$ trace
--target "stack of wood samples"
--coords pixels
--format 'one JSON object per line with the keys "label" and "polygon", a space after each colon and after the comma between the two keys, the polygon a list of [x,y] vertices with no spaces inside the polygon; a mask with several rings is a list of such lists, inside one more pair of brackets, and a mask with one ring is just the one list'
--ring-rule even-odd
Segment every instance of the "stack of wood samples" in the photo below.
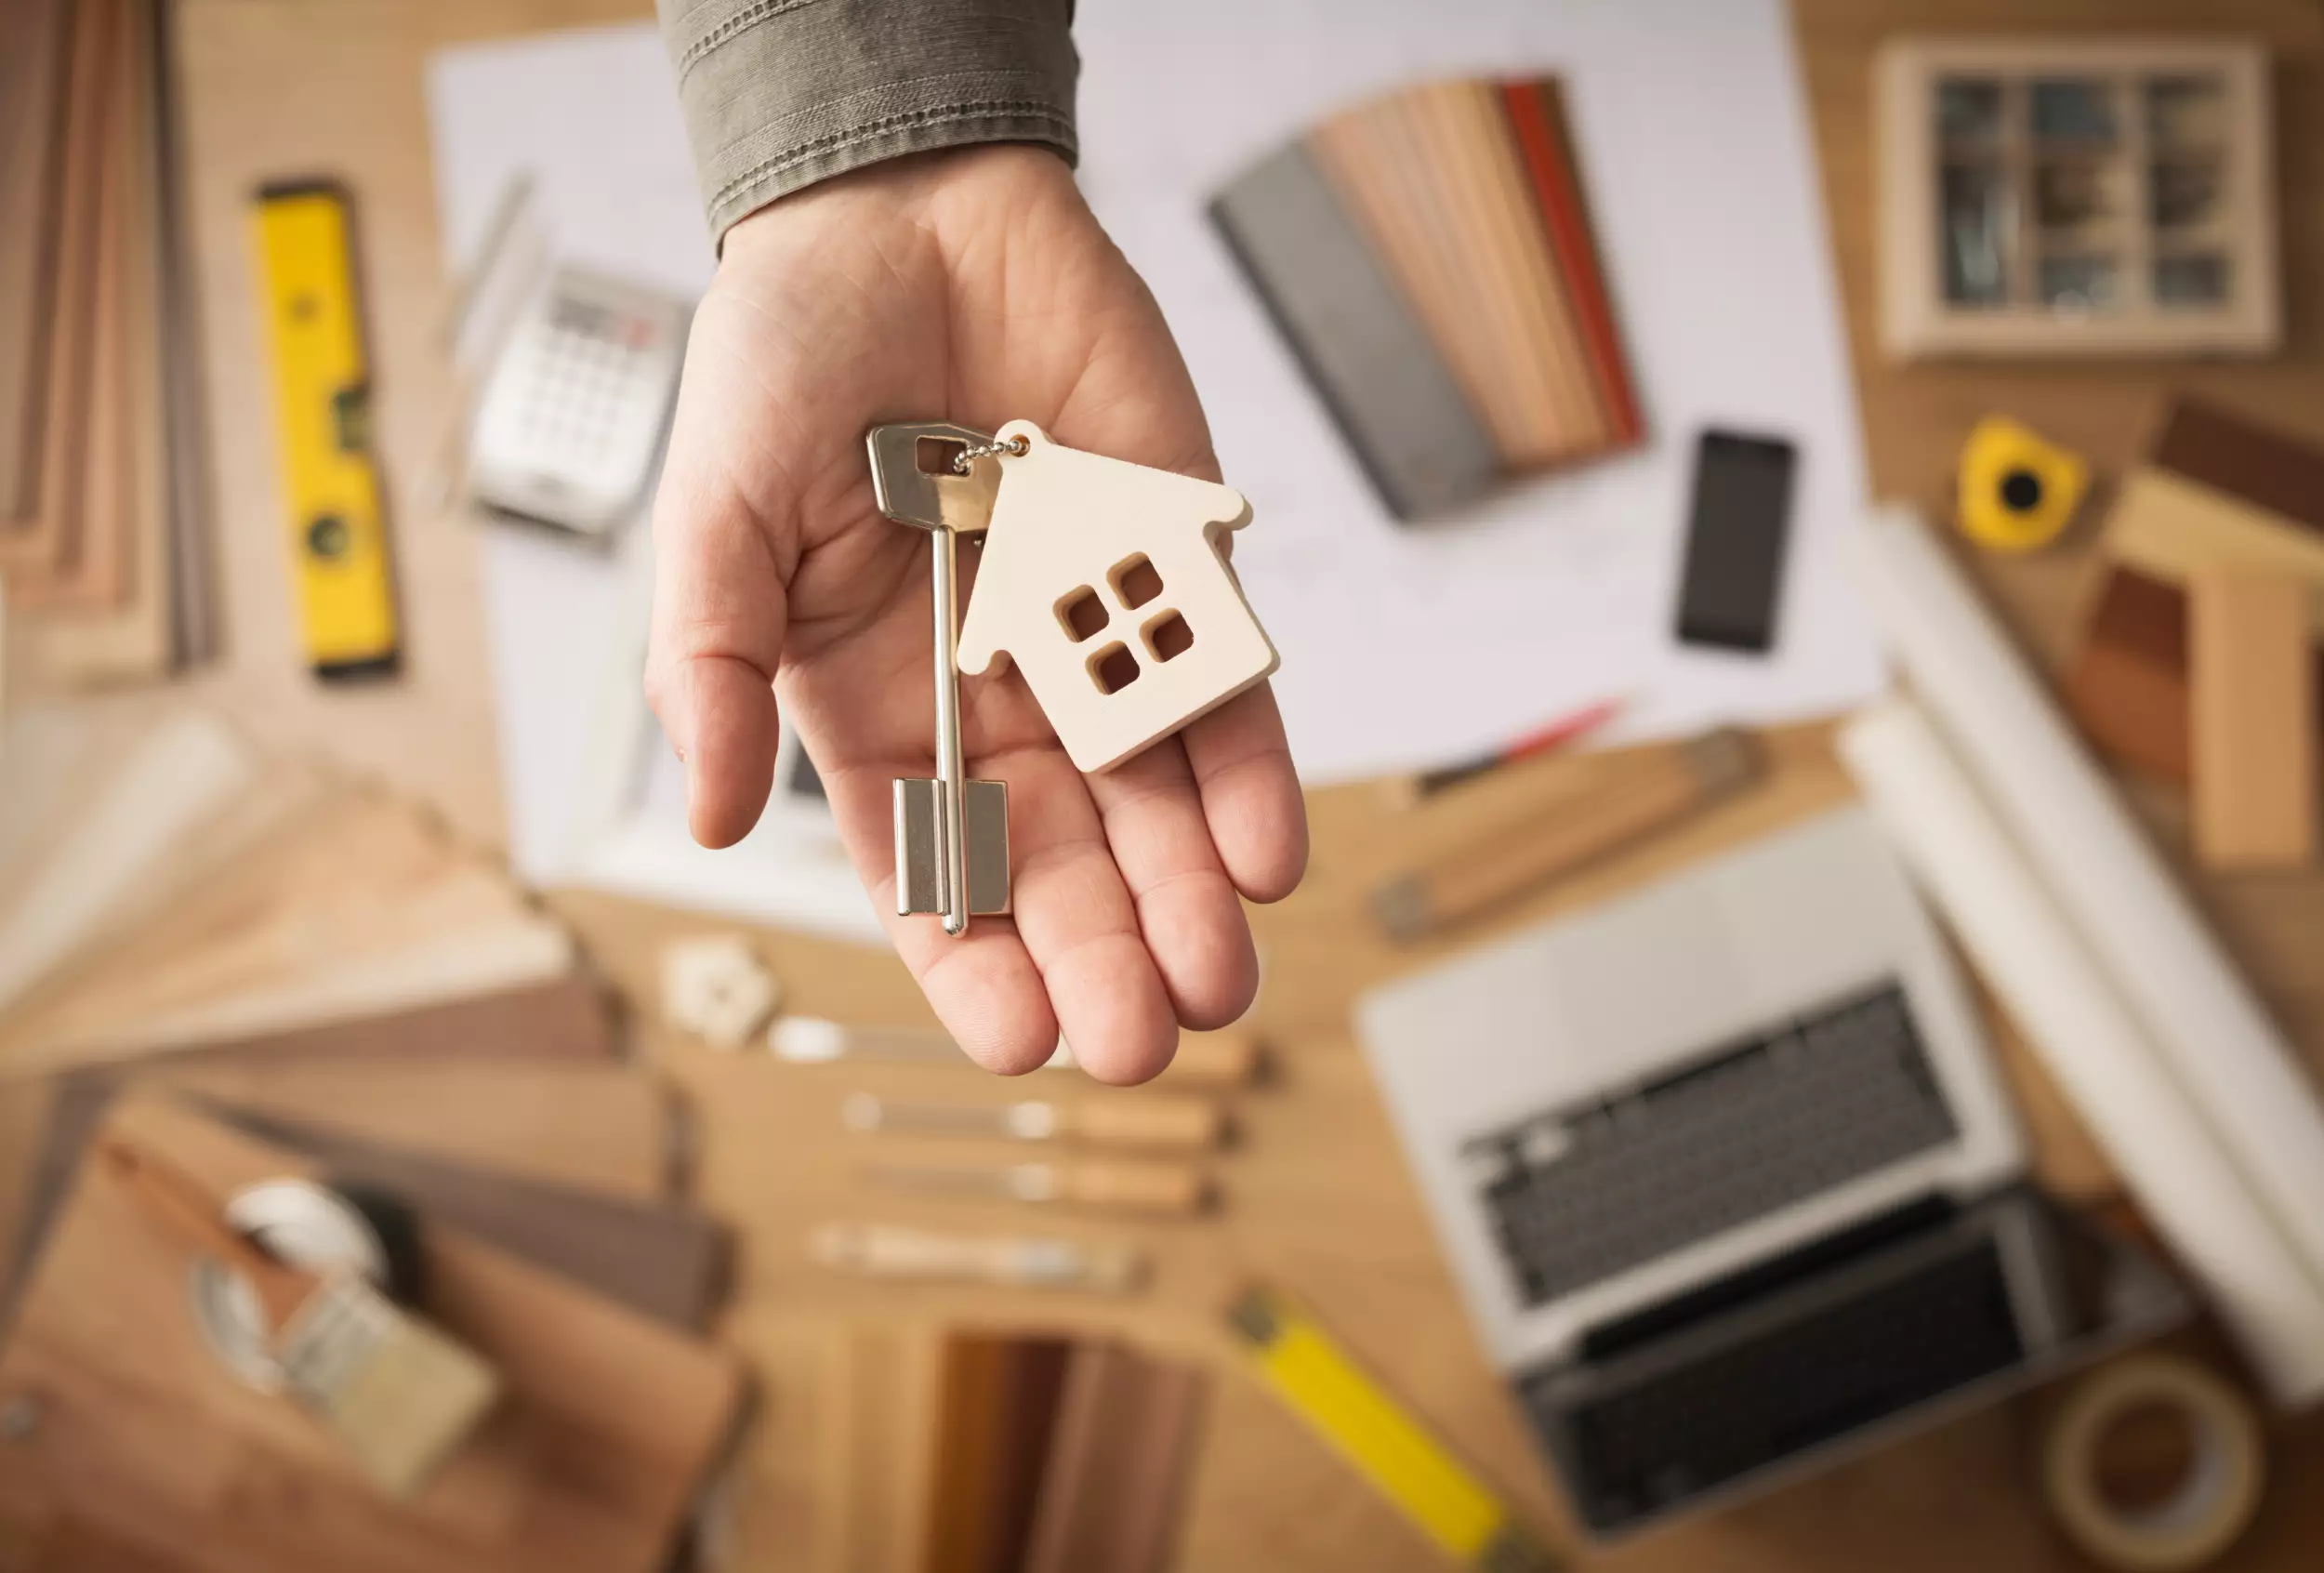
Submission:
{"label": "stack of wood samples", "polygon": [[44,684],[83,685],[149,678],[166,670],[198,637],[199,588],[185,554],[192,528],[191,380],[171,225],[163,0],[7,0],[0,71],[0,570],[16,657]]}
{"label": "stack of wood samples", "polygon": [[1451,81],[1415,86],[1344,111],[1248,171],[1216,199],[1211,215],[1391,512],[1414,520],[1463,506],[1507,476],[1572,465],[1637,445],[1644,427],[1591,228],[1558,82]]}

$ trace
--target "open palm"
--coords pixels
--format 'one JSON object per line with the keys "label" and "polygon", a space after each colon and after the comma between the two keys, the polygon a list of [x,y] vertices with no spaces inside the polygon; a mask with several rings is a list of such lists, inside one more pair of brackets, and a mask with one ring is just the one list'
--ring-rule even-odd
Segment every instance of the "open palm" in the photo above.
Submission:
{"label": "open palm", "polygon": [[[1145,1079],[1166,1065],[1179,1027],[1223,1025],[1249,1006],[1258,967],[1238,894],[1264,902],[1287,894],[1305,865],[1304,813],[1272,693],[1255,688],[1112,772],[1084,778],[1013,669],[962,682],[968,773],[1009,784],[1015,877],[1013,919],[979,918],[957,939],[931,918],[894,917],[891,780],[933,773],[927,537],[876,513],[863,437],[878,422],[944,418],[990,431],[1012,417],[1033,419],[1062,443],[1216,481],[1218,469],[1193,386],[1153,298],[1090,216],[1062,161],[1039,148],[994,147],[896,160],[786,198],[730,230],[719,273],[696,317],[654,522],[658,573],[647,693],[688,769],[692,830],[707,846],[727,846],[749,831],[771,790],[779,697],[824,778],[844,842],[900,953],[948,1028],[984,1065],[1011,1073],[1041,1063],[1062,1032],[1092,1073],[1117,1082]],[[975,550],[961,559],[972,594]]]}

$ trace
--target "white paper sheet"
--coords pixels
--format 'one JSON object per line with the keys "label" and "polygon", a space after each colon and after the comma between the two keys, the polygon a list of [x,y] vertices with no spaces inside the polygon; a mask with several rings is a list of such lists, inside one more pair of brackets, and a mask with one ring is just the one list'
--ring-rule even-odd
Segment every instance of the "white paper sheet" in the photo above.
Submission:
{"label": "white paper sheet", "polygon": [[[1202,390],[1229,481],[1253,498],[1256,522],[1237,538],[1237,567],[1285,661],[1275,681],[1303,777],[1315,784],[1446,761],[1487,748],[1586,703],[1618,694],[1632,702],[1613,735],[1659,735],[1721,720],[1772,720],[1840,710],[1878,689],[1883,670],[1869,627],[1833,562],[1832,543],[1866,501],[1862,455],[1802,95],[1782,0],[1465,0],[1450,7],[1399,0],[1173,0],[1172,5],[1088,5],[1081,9],[1083,182],[1096,209],[1161,298]],[[1246,164],[1340,104],[1425,75],[1562,73],[1598,234],[1654,439],[1644,452],[1512,491],[1467,519],[1414,528],[1390,522],[1203,218],[1208,197]],[[463,46],[434,59],[429,89],[447,262],[472,249],[508,176],[530,167],[560,256],[693,292],[713,268],[664,51],[644,25]],[[621,602],[614,571],[525,533],[495,533],[485,565],[514,852],[522,870],[547,879],[555,868]],[[1670,635],[1695,433],[1714,423],[1784,435],[1802,448],[1779,646],[1769,660],[1684,650]]]}

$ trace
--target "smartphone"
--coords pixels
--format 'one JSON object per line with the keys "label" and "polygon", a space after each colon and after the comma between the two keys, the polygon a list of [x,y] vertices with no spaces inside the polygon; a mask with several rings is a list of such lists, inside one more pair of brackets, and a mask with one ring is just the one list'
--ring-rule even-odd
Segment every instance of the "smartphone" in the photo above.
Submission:
{"label": "smartphone", "polygon": [[1764,654],[1775,641],[1796,457],[1794,445],[1783,440],[1710,430],[1698,439],[1690,519],[1677,608],[1677,637],[1683,643]]}

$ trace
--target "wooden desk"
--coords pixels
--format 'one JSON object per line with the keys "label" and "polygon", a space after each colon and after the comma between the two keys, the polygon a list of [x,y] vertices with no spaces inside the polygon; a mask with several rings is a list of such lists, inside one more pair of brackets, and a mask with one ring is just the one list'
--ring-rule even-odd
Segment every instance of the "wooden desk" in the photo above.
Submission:
{"label": "wooden desk", "polygon": [[[414,506],[449,390],[433,328],[443,304],[420,76],[427,51],[459,39],[630,17],[644,7],[624,0],[182,0],[193,187],[223,531],[219,572],[232,648],[221,669],[192,686],[288,744],[327,748],[436,798],[460,826],[489,838],[499,825],[474,542],[462,524]],[[907,1438],[879,1427],[862,1395],[897,1386],[883,1362],[944,1321],[1119,1327],[1155,1343],[1225,1361],[1216,1314],[1232,1285],[1259,1273],[1305,1296],[1395,1390],[1552,1526],[1564,1518],[1509,1404],[1474,1346],[1347,1028],[1346,1002],[1361,985],[1416,958],[1390,955],[1354,916],[1367,877],[1428,827],[1386,818],[1364,791],[1318,795],[1314,870],[1301,895],[1261,919],[1271,979],[1261,1018],[1279,1054],[1276,1082],[1236,1100],[1244,1141],[1219,1167],[1229,1205],[1213,1223],[1144,1231],[1161,1266],[1152,1292],[1115,1307],[993,1292],[897,1292],[834,1279],[806,1262],[802,1236],[823,1219],[907,1217],[860,1188],[835,1114],[845,1091],[927,1082],[927,1073],[796,1068],[647,1039],[699,1109],[698,1195],[743,1230],[739,1291],[725,1330],[759,1368],[766,1401],[735,1491],[738,1566],[837,1570],[899,1566],[878,1509],[838,1505],[864,1460],[914,1468]],[[1869,358],[1871,205],[1866,62],[1872,41],[1894,29],[2174,26],[2255,31],[2279,49],[2290,352],[2260,366],[2187,369],[2170,377],[2324,435],[2324,20],[2304,0],[1799,0],[1799,23],[1877,485],[1941,511],[1955,446],[1978,414],[2007,408],[2111,466],[2126,458],[2162,375],[2135,368],[1987,368],[1894,372]],[[245,197],[258,178],[324,168],[342,172],[359,191],[380,389],[379,434],[395,491],[400,572],[411,622],[410,673],[398,687],[364,695],[319,691],[298,671],[290,637],[248,269]],[[1644,1570],[2027,1569],[2077,1565],[2046,1527],[2027,1481],[2032,1401],[1990,1411],[1781,1495],[1603,1557],[1602,1565]],[[1179,1561],[1188,1570],[1381,1570],[1436,1566],[1424,1544],[1254,1386],[1221,1369]],[[2312,1055],[2324,1058],[2324,880],[2203,882],[2204,901]],[[1820,732],[1779,737],[1780,771],[1767,791],[1538,898],[1516,919],[1576,906],[1848,795]],[[911,1018],[918,999],[888,957],[778,936],[770,945],[797,1010],[871,1020]],[[2234,1569],[2312,1568],[2324,1527],[2324,1421],[2281,1428],[2278,1486]],[[649,1014],[655,945],[666,935],[708,927],[600,898],[558,901]],[[2078,549],[1987,576],[2037,650],[2055,654],[2087,568]],[[2064,1121],[2043,1121],[2045,1161],[2084,1193],[2106,1188]],[[1024,1226],[1023,1213],[966,1203],[930,1204],[907,1215],[968,1227]],[[2145,803],[2166,845],[2185,846],[2172,804]]]}

